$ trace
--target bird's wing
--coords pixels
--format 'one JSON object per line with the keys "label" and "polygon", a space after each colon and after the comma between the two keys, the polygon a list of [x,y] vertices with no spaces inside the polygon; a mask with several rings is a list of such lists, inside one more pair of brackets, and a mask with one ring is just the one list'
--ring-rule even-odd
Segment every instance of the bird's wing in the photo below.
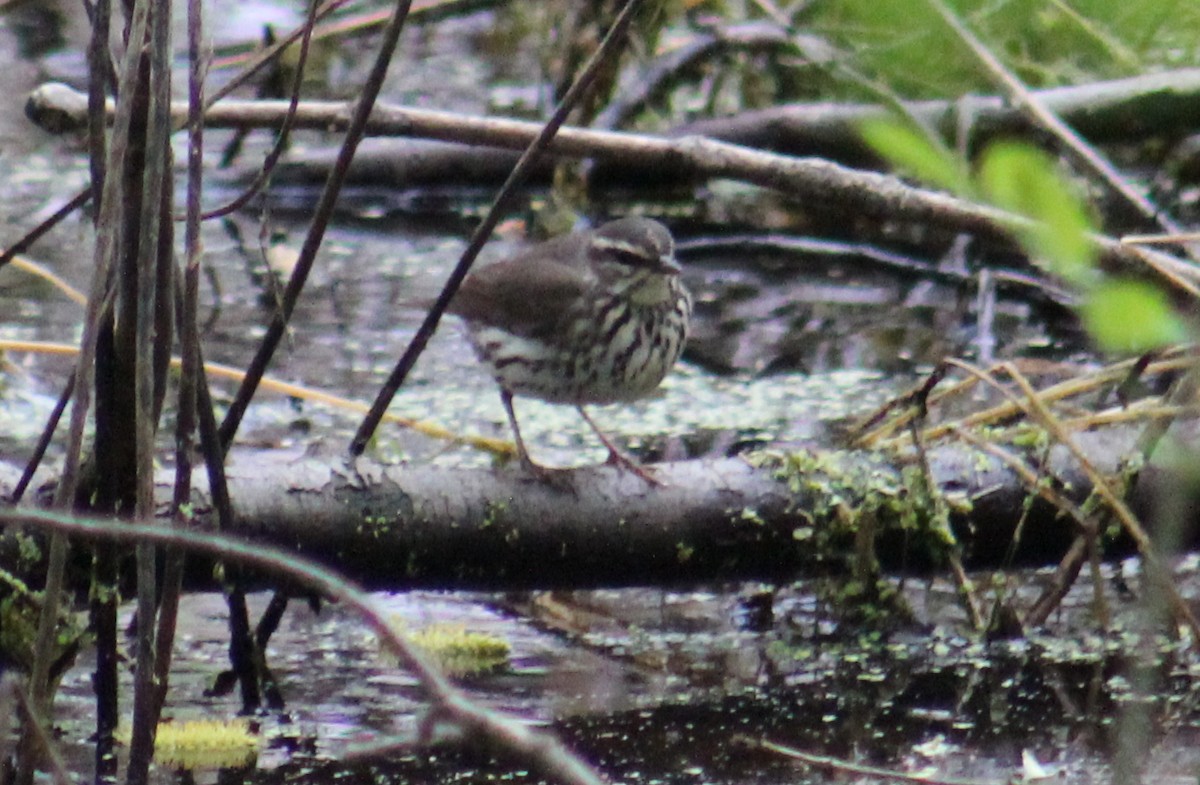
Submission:
{"label": "bird's wing", "polygon": [[590,288],[592,281],[586,269],[541,258],[536,260],[525,258],[497,262],[474,272],[464,283],[449,306],[449,311],[469,321],[499,327],[520,335],[535,337],[550,335],[557,332],[572,303]]}

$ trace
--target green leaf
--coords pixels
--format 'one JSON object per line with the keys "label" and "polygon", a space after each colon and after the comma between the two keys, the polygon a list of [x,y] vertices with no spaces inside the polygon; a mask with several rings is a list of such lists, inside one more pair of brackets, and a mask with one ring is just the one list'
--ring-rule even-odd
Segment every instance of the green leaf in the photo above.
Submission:
{"label": "green leaf", "polygon": [[1173,311],[1164,292],[1160,289],[1144,281],[1129,279],[1108,279],[1093,287],[1081,310],[1084,325],[1100,347],[1113,353],[1141,353],[1169,344],[1188,340],[1189,331],[1182,319]]}
{"label": "green leaf", "polygon": [[965,163],[946,148],[938,144],[913,126],[893,118],[874,118],[864,121],[860,126],[860,132],[867,145],[895,168],[922,181],[960,195],[968,195],[971,190],[969,175]]}
{"label": "green leaf", "polygon": [[998,207],[1030,219],[1033,225],[1018,235],[1029,256],[1046,263],[1054,273],[1076,285],[1085,286],[1092,284],[1096,249],[1088,236],[1094,229],[1085,204],[1068,182],[1057,172],[1054,159],[1041,150],[1024,144],[996,143],[983,152],[979,175],[980,184],[987,199]]}

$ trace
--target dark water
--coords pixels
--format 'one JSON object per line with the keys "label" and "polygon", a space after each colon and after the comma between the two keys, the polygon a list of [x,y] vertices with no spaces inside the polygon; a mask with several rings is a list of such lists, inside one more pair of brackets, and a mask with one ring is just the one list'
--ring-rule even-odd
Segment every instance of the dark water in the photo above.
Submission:
{"label": "dark water", "polygon": [[[1200,720],[1193,658],[1184,643],[1147,639],[1142,602],[1132,595],[1113,604],[1115,636],[1096,638],[1086,617],[1091,587],[1084,580],[1064,602],[1065,628],[1024,640],[987,642],[958,634],[965,624],[949,583],[908,585],[905,596],[929,626],[881,637],[841,618],[814,581],[779,590],[773,601],[774,622],[764,628],[753,612],[758,596],[750,591],[610,591],[510,597],[416,593],[386,597],[385,602],[408,629],[452,623],[505,639],[512,649],[508,666],[461,680],[475,700],[555,734],[616,781],[755,783],[827,781],[828,772],[753,746],[761,741],[868,765],[997,783],[1040,764],[1057,782],[1110,782],[1110,757],[1137,722],[1157,741],[1143,761],[1156,782],[1175,782],[1198,764],[1191,739]],[[267,654],[288,702],[287,711],[257,717],[263,740],[253,779],[317,782],[349,776],[404,781],[484,780],[542,781],[511,761],[497,760],[448,731],[432,748],[350,766],[337,762],[349,752],[384,737],[412,738],[424,704],[416,681],[380,658],[373,637],[336,605],[314,610],[294,601]],[[225,604],[219,595],[192,595],[185,600],[166,716],[175,721],[234,715],[237,696],[202,697],[225,664]],[[86,769],[90,686],[84,661],[65,678],[59,703],[64,751]],[[251,609],[261,609],[267,597],[254,595]],[[1194,569],[1186,569],[1184,589],[1194,581]]]}

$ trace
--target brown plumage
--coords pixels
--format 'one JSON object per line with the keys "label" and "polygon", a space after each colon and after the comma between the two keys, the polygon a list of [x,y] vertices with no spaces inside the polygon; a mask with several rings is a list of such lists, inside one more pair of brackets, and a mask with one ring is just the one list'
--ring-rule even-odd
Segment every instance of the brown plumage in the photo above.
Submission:
{"label": "brown plumage", "polygon": [[602,433],[583,409],[584,404],[635,400],[650,394],[677,360],[686,340],[692,300],[680,280],[670,231],[654,220],[634,217],[611,222],[592,230],[559,237],[529,248],[508,259],[483,268],[468,277],[448,309],[464,319],[476,353],[498,382],[523,465],[544,478],[546,470],[532,462],[522,441],[512,404],[514,394],[574,405],[610,451],[609,462],[631,470],[653,484],[653,477],[621,452]]}

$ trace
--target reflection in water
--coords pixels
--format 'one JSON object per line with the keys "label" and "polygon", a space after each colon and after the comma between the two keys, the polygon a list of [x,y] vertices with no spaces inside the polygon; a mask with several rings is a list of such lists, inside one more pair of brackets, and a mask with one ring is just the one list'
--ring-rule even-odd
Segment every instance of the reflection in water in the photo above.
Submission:
{"label": "reflection in water", "polygon": [[67,19],[57,2],[39,2],[35,3],[16,3],[6,10],[4,17],[5,24],[12,32],[18,46],[18,52],[23,60],[31,60],[54,52],[62,48],[67,41],[64,29]]}

